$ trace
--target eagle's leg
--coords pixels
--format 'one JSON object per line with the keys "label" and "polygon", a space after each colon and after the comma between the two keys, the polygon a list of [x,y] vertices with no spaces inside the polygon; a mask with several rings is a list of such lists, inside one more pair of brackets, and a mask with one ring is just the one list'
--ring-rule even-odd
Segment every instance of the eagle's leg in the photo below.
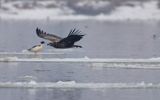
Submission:
{"label": "eagle's leg", "polygon": [[78,45],[73,45],[73,47],[80,48],[82,48],[82,46]]}

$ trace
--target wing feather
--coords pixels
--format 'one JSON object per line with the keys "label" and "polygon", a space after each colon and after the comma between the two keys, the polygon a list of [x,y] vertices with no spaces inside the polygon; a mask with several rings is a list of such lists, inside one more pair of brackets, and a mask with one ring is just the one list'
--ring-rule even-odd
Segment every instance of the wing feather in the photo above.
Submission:
{"label": "wing feather", "polygon": [[61,42],[58,43],[62,43],[66,45],[72,45],[76,42],[83,38],[84,34],[81,34],[81,31],[78,30],[74,28],[75,29],[72,29],[69,33],[67,37],[59,41]]}
{"label": "wing feather", "polygon": [[49,34],[45,32],[44,31],[39,29],[38,27],[36,30],[36,32],[37,36],[41,38],[46,39],[52,42],[59,42],[62,38],[53,34]]}

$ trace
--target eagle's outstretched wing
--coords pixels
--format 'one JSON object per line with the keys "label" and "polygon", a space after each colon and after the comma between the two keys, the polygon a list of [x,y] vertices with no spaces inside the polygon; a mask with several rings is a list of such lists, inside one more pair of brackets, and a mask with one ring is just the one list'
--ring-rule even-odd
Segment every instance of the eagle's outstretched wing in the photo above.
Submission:
{"label": "eagle's outstretched wing", "polygon": [[82,37],[85,35],[80,33],[82,32],[76,29],[72,29],[69,33],[67,37],[59,41],[59,43],[61,43],[67,46],[73,45],[74,43],[78,41],[82,38],[84,38]]}
{"label": "eagle's outstretched wing", "polygon": [[49,34],[45,32],[44,31],[39,29],[38,27],[36,30],[36,35],[37,33],[38,37],[49,40],[52,42],[59,42],[62,38],[58,36],[51,34]]}

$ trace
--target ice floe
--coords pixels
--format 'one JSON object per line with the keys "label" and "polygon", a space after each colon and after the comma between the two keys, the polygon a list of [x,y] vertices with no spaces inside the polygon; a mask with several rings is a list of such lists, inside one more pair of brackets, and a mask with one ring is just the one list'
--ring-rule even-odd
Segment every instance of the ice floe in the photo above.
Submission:
{"label": "ice floe", "polygon": [[141,83],[76,83],[75,81],[63,82],[62,81],[56,82],[38,82],[32,81],[30,82],[0,82],[0,88],[38,88],[36,89],[41,88],[48,88],[52,89],[57,88],[62,89],[69,88],[67,89],[74,88],[80,88],[97,89],[111,89],[109,88],[115,89],[113,88],[118,89],[133,89],[138,88],[136,89],[152,88],[160,88],[160,84],[158,82],[157,84],[151,83],[139,82]]}

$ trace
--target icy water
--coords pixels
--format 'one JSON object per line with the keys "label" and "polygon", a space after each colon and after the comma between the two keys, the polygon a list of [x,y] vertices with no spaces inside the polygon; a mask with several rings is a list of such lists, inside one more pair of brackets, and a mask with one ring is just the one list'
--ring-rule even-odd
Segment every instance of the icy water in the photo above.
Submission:
{"label": "icy water", "polygon": [[[87,35],[80,42],[76,43],[83,46],[83,48],[81,49],[74,49],[75,52],[72,52],[72,50],[68,50],[66,51],[71,51],[72,56],[77,57],[84,57],[84,56],[100,58],[104,57],[111,58],[145,58],[156,57],[160,56],[160,51],[159,53],[160,48],[159,44],[160,40],[160,28],[159,30],[160,25],[159,22],[125,22],[119,22],[97,21],[92,20],[88,21],[26,21],[5,21],[1,20],[0,23],[0,35],[1,33],[0,42],[0,47],[1,45],[0,51],[5,52],[9,51],[11,52],[15,51],[16,52],[20,52],[27,48],[29,48],[43,40],[44,39],[41,39],[36,36],[35,29],[38,27],[49,33],[55,33],[55,34],[63,37],[67,36],[70,30],[70,29],[77,28]],[[47,47],[47,45],[45,50],[51,50],[55,51],[56,50],[51,47]],[[76,53],[81,53],[79,54]]]}
{"label": "icy water", "polygon": [[[114,68],[115,64],[107,65],[100,64],[94,63],[67,63],[63,62],[59,63],[47,62],[0,62],[0,98],[4,100],[73,100],[118,100],[151,100],[160,98],[160,67],[160,63],[149,64],[139,64],[138,67],[146,67],[146,68],[135,68],[136,64],[130,64],[134,68],[127,67],[125,63],[120,66]],[[40,55],[36,55],[12,54],[0,54],[0,58],[9,56],[13,57],[34,59],[41,58],[39,59],[48,58],[116,58],[120,59],[124,58],[143,59],[155,58],[160,56],[160,23],[151,21],[147,22],[120,22],[98,21],[88,20],[90,21],[23,21],[6,21],[0,20],[0,52],[15,52],[22,53],[25,49],[29,48],[43,40],[37,37],[35,33],[36,26],[50,33],[55,33],[60,36],[64,37],[68,34],[69,30],[73,28],[78,28],[87,35],[78,43],[84,47],[82,48],[63,50],[45,46],[44,53],[52,53],[54,54]],[[158,69],[146,69],[149,67],[153,67],[154,65]],[[71,86],[71,88],[66,87],[64,86]],[[110,66],[112,67],[105,67]]]}

